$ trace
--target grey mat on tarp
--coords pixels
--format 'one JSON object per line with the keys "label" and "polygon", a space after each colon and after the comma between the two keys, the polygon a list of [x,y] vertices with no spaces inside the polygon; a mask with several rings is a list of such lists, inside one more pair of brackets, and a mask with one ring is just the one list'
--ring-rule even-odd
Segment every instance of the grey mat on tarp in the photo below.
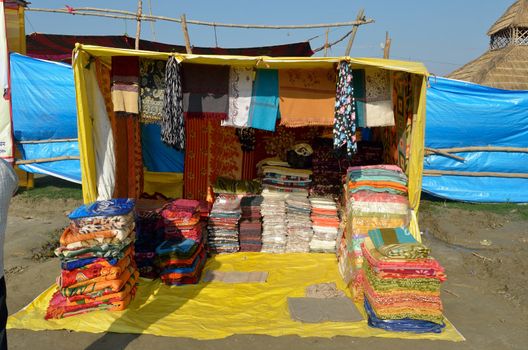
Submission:
{"label": "grey mat on tarp", "polygon": [[203,282],[213,282],[236,283],[262,283],[267,281],[268,272],[256,271],[249,272],[233,271],[206,271]]}
{"label": "grey mat on tarp", "polygon": [[288,297],[288,306],[291,318],[296,321],[307,323],[336,322],[355,322],[363,320],[362,316],[351,299],[347,297],[321,298],[297,297]]}

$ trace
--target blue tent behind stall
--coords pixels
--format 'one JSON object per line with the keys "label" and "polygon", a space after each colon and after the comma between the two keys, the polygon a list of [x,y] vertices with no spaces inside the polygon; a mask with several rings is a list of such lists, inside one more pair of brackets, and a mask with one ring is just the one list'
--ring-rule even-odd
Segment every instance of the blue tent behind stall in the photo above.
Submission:
{"label": "blue tent behind stall", "polygon": [[[10,57],[12,96],[12,108],[14,137],[24,160],[51,158],[66,156],[79,156],[77,137],[77,123],[75,93],[72,68],[64,64],[36,59],[21,55],[13,52]],[[46,174],[77,183],[81,183],[80,163],[78,159],[69,159],[57,161],[19,165],[22,170],[32,173]],[[36,143],[23,143],[28,141],[39,141]],[[70,141],[63,140],[74,139]]]}
{"label": "blue tent behind stall", "polygon": [[[427,110],[425,144],[426,148],[435,149],[425,157],[424,166],[423,191],[445,199],[473,202],[528,202],[528,116],[528,91],[516,91],[502,90],[450,79],[431,77],[427,95]],[[508,147],[508,150],[494,151],[484,150],[485,146]],[[438,150],[448,152],[465,160],[458,160],[448,156],[439,154]],[[472,176],[447,174],[452,171],[472,173]],[[474,173],[496,173],[495,176],[483,176]],[[470,150],[460,151],[449,149],[474,147]],[[441,175],[433,173],[440,171]]]}

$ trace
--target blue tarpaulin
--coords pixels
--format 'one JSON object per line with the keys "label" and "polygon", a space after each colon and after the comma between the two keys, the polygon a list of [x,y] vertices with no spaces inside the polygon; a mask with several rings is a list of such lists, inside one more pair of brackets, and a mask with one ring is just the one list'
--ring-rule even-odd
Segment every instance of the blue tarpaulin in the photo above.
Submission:
{"label": "blue tarpaulin", "polygon": [[[426,147],[442,150],[451,148],[497,146],[520,148],[528,148],[528,91],[514,91],[502,90],[450,79],[430,77],[430,87],[427,91],[427,110],[425,143]],[[454,171],[475,173],[490,172],[504,174],[528,174],[528,153],[522,152],[478,150],[480,151],[456,152],[451,154],[464,158],[464,162],[438,154],[432,154],[425,157],[424,166],[423,191],[442,198],[472,202],[528,202],[528,178],[518,178],[483,176],[465,176],[451,175],[431,176],[426,174],[427,170]]]}
{"label": "blue tarpaulin", "polygon": [[[12,96],[12,108],[14,135],[23,159],[35,159],[50,158],[62,156],[79,156],[78,141],[52,142],[54,140],[77,139],[77,121],[73,72],[70,66],[54,62],[40,60],[13,53],[10,56]],[[81,183],[80,160],[61,160],[52,162],[36,163],[18,166],[23,170],[33,173],[39,173],[55,176],[72,182]],[[24,144],[19,141],[50,141],[40,143]]]}

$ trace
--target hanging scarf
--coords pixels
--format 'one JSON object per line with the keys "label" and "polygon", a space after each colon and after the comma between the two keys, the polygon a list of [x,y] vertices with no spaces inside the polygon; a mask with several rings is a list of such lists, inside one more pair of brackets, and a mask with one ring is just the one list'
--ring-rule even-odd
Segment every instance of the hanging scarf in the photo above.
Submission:
{"label": "hanging scarf", "polygon": [[347,153],[348,156],[352,156],[357,151],[356,138],[355,134],[356,130],[356,118],[353,93],[354,94],[352,70],[351,65],[345,61],[341,61],[338,70],[338,79],[336,93],[334,123],[334,148],[336,149],[346,145]]}
{"label": "hanging scarf", "polygon": [[254,70],[250,67],[231,67],[229,75],[229,108],[227,120],[222,121],[222,126],[229,126],[241,128],[249,126],[249,113],[252,96],[253,82]]}
{"label": "hanging scarf", "polygon": [[162,141],[169,145],[174,147],[179,150],[184,150],[185,146],[185,131],[183,111],[183,100],[182,89],[179,65],[175,57],[170,57],[167,62],[165,73],[165,90],[164,97],[163,114],[161,122],[161,137]]}
{"label": "hanging scarf", "polygon": [[139,60],[137,57],[127,56],[112,56],[112,81],[111,94],[113,106],[113,111],[116,113],[122,113],[126,115],[135,114],[133,115],[138,115],[139,93]]}

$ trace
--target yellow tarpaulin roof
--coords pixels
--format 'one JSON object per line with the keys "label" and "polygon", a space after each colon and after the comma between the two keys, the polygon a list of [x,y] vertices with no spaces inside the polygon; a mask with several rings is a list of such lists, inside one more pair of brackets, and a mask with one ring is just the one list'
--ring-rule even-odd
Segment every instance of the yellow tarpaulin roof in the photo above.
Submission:
{"label": "yellow tarpaulin roof", "polygon": [[[343,60],[349,61],[356,67],[376,67],[394,71],[408,72],[420,76],[422,81],[418,107],[414,117],[408,166],[409,182],[409,198],[412,208],[417,211],[420,198],[422,179],[424,147],[425,113],[427,68],[421,63],[373,58],[332,57],[284,57],[250,56],[201,55],[121,49],[88,45],[76,44],[73,62],[77,103],[79,143],[82,175],[83,197],[85,202],[94,202],[97,198],[97,190],[94,147],[92,137],[92,123],[90,115],[91,108],[88,103],[90,99],[85,85],[89,77],[86,73],[91,58],[97,58],[107,61],[113,56],[135,56],[153,59],[166,59],[172,55],[182,61],[203,64],[248,66],[265,69],[309,68],[328,67]],[[414,232],[416,236],[419,232]]]}

